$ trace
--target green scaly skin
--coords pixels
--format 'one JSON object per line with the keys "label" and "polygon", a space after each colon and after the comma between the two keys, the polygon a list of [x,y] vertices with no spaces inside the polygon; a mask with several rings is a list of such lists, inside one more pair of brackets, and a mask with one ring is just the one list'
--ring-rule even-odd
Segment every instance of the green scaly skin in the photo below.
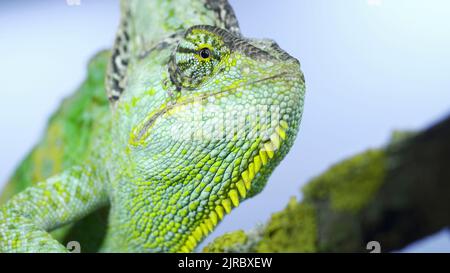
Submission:
{"label": "green scaly skin", "polygon": [[1,198],[7,200],[0,209],[0,252],[68,252],[61,242],[70,239],[81,241],[82,251],[84,240],[98,241],[90,250],[109,252],[191,252],[233,208],[262,190],[273,170],[288,152],[297,134],[302,112],[305,88],[299,62],[283,51],[271,40],[246,39],[241,36],[233,11],[226,1],[195,0],[122,1],[122,19],[112,51],[99,54],[90,62],[87,79],[74,96],[66,100],[51,120],[44,138],[19,167]]}

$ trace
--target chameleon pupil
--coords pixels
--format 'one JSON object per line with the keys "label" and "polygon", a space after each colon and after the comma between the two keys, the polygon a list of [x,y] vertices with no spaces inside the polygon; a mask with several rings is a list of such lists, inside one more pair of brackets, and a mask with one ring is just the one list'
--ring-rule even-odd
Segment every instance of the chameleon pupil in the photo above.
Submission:
{"label": "chameleon pupil", "polygon": [[210,56],[210,50],[208,48],[204,48],[202,49],[201,49],[199,53],[202,58],[204,59],[208,59]]}

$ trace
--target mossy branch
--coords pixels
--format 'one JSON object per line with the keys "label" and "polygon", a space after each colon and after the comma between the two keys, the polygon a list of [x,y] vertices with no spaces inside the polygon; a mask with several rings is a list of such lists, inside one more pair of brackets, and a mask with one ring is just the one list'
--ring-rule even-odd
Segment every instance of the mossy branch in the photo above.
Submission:
{"label": "mossy branch", "polygon": [[386,147],[376,150],[370,150],[338,163],[321,175],[313,179],[303,188],[304,198],[300,203],[294,197],[284,210],[274,214],[266,225],[249,232],[240,231],[229,233],[216,239],[203,250],[207,252],[367,252],[366,246],[369,241],[378,241],[383,251],[398,250],[415,241],[449,226],[450,218],[450,116],[434,126],[418,134],[395,134],[392,140]]}

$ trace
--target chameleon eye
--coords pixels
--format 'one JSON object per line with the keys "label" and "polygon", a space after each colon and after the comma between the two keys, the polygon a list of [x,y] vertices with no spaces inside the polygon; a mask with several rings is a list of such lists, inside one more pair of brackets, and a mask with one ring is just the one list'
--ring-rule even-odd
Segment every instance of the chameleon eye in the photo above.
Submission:
{"label": "chameleon eye", "polygon": [[175,85],[177,90],[185,89],[192,90],[199,88],[203,84],[207,82],[216,75],[223,65],[224,61],[230,53],[230,50],[223,40],[221,36],[206,29],[193,27],[187,31],[183,39],[181,39],[176,49],[173,53],[170,60],[168,68],[171,81]]}
{"label": "chameleon eye", "polygon": [[211,53],[209,49],[210,48],[202,48],[201,50],[200,48],[199,55],[200,57],[204,59],[208,59],[210,57]]}

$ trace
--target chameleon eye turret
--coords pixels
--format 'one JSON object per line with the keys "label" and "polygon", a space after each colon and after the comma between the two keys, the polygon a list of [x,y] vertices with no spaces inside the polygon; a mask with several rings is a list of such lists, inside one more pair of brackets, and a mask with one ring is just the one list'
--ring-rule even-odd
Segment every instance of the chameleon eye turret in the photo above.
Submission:
{"label": "chameleon eye turret", "polygon": [[229,48],[225,45],[222,38],[213,32],[205,30],[201,28],[191,27],[186,33],[178,45],[170,60],[169,68],[170,78],[175,85],[180,88],[184,88],[189,90],[197,88],[204,83],[213,77],[215,73],[223,69],[224,63],[230,52]]}

